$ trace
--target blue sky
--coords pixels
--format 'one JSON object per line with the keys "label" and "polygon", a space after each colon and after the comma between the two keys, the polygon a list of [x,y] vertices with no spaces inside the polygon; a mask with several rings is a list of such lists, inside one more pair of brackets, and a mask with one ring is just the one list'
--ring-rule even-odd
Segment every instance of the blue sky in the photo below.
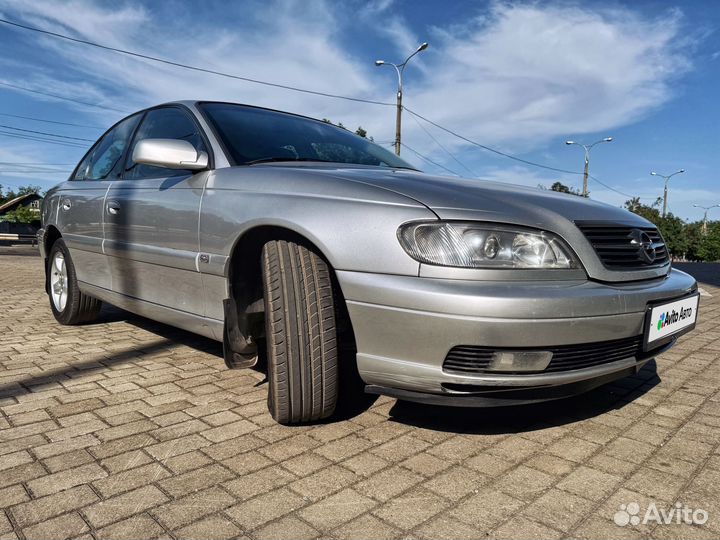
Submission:
{"label": "blue sky", "polygon": [[[535,162],[573,171],[582,171],[582,149],[564,146],[567,138],[588,142],[610,135],[616,140],[594,148],[590,173],[615,190],[652,200],[662,194],[662,182],[649,174],[652,169],[667,174],[684,167],[687,172],[671,180],[669,209],[684,218],[699,219],[703,214],[691,205],[719,203],[720,139],[720,3],[651,1],[613,2],[438,2],[401,0],[349,1],[140,2],[32,1],[0,0],[0,17],[87,40],[258,79],[325,92],[393,102],[396,80],[392,69],[374,67],[374,60],[400,61],[423,40],[431,46],[415,58],[405,73],[405,106],[473,140]],[[342,122],[348,127],[364,126],[377,141],[391,141],[394,136],[394,108],[309,95],[201,74],[46,37],[0,24],[0,125],[93,140],[126,112],[173,99],[221,99],[272,107]],[[441,165],[460,174],[501,181],[546,186],[557,180],[580,188],[581,177],[533,167],[488,153],[429,125],[423,126],[442,144],[444,151],[408,113],[404,115],[403,142]],[[5,136],[26,133],[0,126],[0,184],[7,187],[33,183],[46,188],[62,180],[90,143],[62,138],[76,147]],[[591,197],[619,206],[627,197],[590,180]],[[13,174],[8,162],[53,164],[42,174]],[[7,87],[3,83],[99,105],[94,107]],[[429,172],[447,173],[404,150],[405,158]],[[27,120],[6,115],[26,116],[93,127],[78,127]]]}

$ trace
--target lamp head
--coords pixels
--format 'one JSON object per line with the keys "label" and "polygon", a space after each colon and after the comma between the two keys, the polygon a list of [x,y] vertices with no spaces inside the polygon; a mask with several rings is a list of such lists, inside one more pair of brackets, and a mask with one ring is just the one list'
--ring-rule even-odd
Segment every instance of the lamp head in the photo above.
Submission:
{"label": "lamp head", "polygon": [[654,176],[655,176],[659,175],[654,171],[653,170],[650,174]]}
{"label": "lamp head", "polygon": [[565,142],[566,145],[571,145],[576,144],[575,141],[571,140],[568,140],[566,141]]}
{"label": "lamp head", "polygon": [[385,64],[385,61],[381,60],[376,60],[375,63],[376,66],[381,66]]}
{"label": "lamp head", "polygon": [[679,171],[680,173],[684,173],[685,171],[685,169],[680,169]]}
{"label": "lamp head", "polygon": [[611,142],[613,141],[613,137],[607,137],[602,140],[605,142]]}
{"label": "lamp head", "polygon": [[424,42],[418,47],[417,52],[423,51],[423,50],[427,49],[428,45],[428,43],[426,42]]}

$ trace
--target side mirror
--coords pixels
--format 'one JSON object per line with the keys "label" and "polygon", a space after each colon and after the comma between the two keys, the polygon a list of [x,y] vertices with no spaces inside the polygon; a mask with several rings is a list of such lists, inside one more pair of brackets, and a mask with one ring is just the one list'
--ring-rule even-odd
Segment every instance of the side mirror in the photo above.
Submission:
{"label": "side mirror", "polygon": [[208,168],[208,156],[206,152],[198,152],[190,142],[178,139],[145,139],[138,142],[133,149],[132,159],[134,163],[174,169],[202,170]]}

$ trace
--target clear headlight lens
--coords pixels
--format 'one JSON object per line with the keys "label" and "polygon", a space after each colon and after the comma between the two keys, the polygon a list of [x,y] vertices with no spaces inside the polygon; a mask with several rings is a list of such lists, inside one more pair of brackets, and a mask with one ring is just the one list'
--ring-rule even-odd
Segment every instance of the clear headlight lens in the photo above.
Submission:
{"label": "clear headlight lens", "polygon": [[402,246],[409,255],[420,262],[435,265],[468,268],[552,268],[567,269],[580,268],[580,264],[573,252],[562,239],[553,233],[518,227],[478,223],[444,222],[415,222],[402,225],[398,231],[398,237]]}

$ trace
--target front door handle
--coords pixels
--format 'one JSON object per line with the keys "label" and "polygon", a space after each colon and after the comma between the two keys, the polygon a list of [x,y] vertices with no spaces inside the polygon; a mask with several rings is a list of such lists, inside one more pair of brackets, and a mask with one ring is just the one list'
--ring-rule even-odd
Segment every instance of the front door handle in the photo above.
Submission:
{"label": "front door handle", "polygon": [[70,209],[72,205],[70,200],[68,199],[64,199],[61,204],[61,206],[62,210],[66,211],[70,210]]}
{"label": "front door handle", "polygon": [[108,213],[112,215],[116,215],[119,213],[120,209],[120,205],[118,202],[114,201],[109,201],[107,204],[107,209]]}

